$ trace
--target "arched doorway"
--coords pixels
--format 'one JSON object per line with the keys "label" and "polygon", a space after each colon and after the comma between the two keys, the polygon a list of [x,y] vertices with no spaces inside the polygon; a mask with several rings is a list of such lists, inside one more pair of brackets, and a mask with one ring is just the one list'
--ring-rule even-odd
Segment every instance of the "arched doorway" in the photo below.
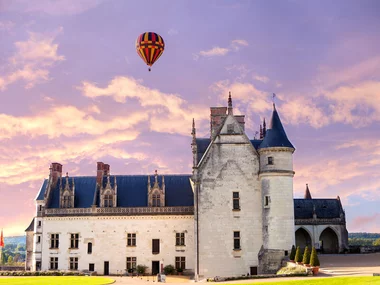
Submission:
{"label": "arched doorway", "polygon": [[308,246],[310,250],[311,246],[311,238],[308,232],[303,228],[300,228],[295,232],[296,246],[298,246],[302,249],[303,249],[307,246]]}
{"label": "arched doorway", "polygon": [[339,244],[337,235],[334,230],[333,230],[329,227],[328,226],[321,234],[319,239],[320,243],[320,249],[322,253],[338,253],[339,251]]}

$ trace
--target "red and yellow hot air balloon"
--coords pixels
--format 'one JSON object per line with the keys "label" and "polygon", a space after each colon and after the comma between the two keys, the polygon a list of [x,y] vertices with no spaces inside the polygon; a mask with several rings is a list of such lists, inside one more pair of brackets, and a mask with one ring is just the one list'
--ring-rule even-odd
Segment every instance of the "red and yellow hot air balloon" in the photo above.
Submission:
{"label": "red and yellow hot air balloon", "polygon": [[165,46],[164,41],[162,37],[156,33],[152,32],[146,32],[138,36],[138,37],[136,41],[136,49],[138,54],[149,67],[149,71],[152,69],[150,68],[158,59],[162,54],[164,50]]}

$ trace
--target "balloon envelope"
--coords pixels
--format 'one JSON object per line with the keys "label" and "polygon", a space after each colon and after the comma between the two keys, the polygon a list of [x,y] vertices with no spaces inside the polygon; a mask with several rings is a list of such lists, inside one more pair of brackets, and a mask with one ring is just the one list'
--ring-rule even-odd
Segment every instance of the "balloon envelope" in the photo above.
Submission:
{"label": "balloon envelope", "polygon": [[152,66],[158,59],[162,54],[164,50],[165,46],[165,45],[164,41],[162,37],[156,33],[152,32],[146,32],[138,36],[138,37],[136,41],[136,48],[137,52],[139,55],[148,66]]}

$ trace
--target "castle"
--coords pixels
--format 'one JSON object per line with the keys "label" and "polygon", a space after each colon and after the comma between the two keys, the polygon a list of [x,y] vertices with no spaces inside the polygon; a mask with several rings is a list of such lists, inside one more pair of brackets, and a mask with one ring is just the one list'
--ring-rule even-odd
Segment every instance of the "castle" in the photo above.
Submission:
{"label": "castle", "polygon": [[27,230],[27,268],[33,270],[88,270],[107,275],[133,270],[138,265],[145,265],[150,274],[161,272],[166,265],[172,265],[188,274],[194,274],[196,279],[218,276],[238,276],[246,273],[253,275],[275,272],[290,252],[292,245],[307,246],[316,246],[320,252],[342,253],[348,246],[345,216],[339,197],[332,199],[313,199],[307,185],[304,199],[293,199],[293,154],[295,149],[286,134],[274,104],[270,123],[267,130],[264,120],[259,139],[249,139],[245,132],[245,116],[233,114],[232,98],[229,94],[228,107],[210,107],[210,138],[197,138],[193,119],[191,148],[193,156],[193,173],[186,175],[158,175],[157,171],[152,175],[111,175],[109,165],[98,161],[96,176],[71,177],[62,175],[62,164],[51,163],[49,178],[45,179],[36,197],[36,214]]}

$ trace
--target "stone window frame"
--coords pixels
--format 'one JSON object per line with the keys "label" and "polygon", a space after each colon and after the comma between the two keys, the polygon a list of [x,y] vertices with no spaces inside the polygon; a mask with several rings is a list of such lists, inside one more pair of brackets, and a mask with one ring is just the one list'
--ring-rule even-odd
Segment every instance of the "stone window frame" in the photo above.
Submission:
{"label": "stone window frame", "polygon": [[241,232],[239,231],[234,231],[233,234],[233,249],[234,251],[238,251],[241,250]]}
{"label": "stone window frame", "polygon": [[271,200],[270,195],[265,195],[264,198],[264,202],[263,200],[264,206],[264,208],[270,208]]}
{"label": "stone window frame", "polygon": [[104,196],[104,207],[106,208],[110,207],[114,207],[113,204],[113,195],[112,190],[109,190],[109,189],[105,191]]}
{"label": "stone window frame", "polygon": [[79,233],[70,233],[70,248],[68,249],[79,249]]}
{"label": "stone window frame", "polygon": [[72,196],[70,192],[69,191],[65,191],[62,196],[63,200],[62,203],[62,207],[65,208],[70,208],[74,207],[72,205],[72,199],[71,195]]}
{"label": "stone window frame", "polygon": [[130,269],[134,269],[132,270],[135,271],[137,266],[137,257],[127,257],[126,260],[126,267],[128,272]]}
{"label": "stone window frame", "polygon": [[[233,211],[239,211],[241,210],[240,203],[240,192],[236,191],[235,191],[233,192],[232,193],[233,207]],[[236,201],[236,205],[235,203]],[[236,194],[238,195],[235,195]]]}
{"label": "stone window frame", "polygon": [[40,220],[37,222],[37,227],[41,227],[42,223]]}
{"label": "stone window frame", "polygon": [[[90,272],[94,272],[95,270],[95,263],[89,263],[89,270]],[[94,268],[91,268],[92,267]]]}
{"label": "stone window frame", "polygon": [[58,257],[50,257],[49,268],[49,270],[58,270]]}
{"label": "stone window frame", "polygon": [[137,241],[137,234],[135,233],[128,233],[127,236],[127,247],[136,247]]}
{"label": "stone window frame", "polygon": [[69,270],[78,270],[78,268],[79,258],[77,257],[70,257],[69,260]]}
{"label": "stone window frame", "polygon": [[176,256],[175,259],[175,269],[177,269],[181,268],[182,270],[186,269],[186,257],[184,256]]}
{"label": "stone window frame", "polygon": [[177,234],[176,232],[175,238],[176,236],[176,240],[175,245],[178,246],[186,246],[185,243],[185,232],[178,232]]}
{"label": "stone window frame", "polygon": [[92,254],[93,248],[93,243],[92,242],[88,242],[87,247],[87,254]]}
{"label": "stone window frame", "polygon": [[267,165],[274,165],[274,157],[272,156],[268,156],[267,159]]}
{"label": "stone window frame", "polygon": [[37,235],[37,239],[36,243],[39,243],[37,244],[41,243],[41,236],[39,235]]}
{"label": "stone window frame", "polygon": [[59,234],[57,233],[54,233],[50,234],[50,249],[59,249]]}
{"label": "stone window frame", "polygon": [[152,207],[161,207],[161,194],[159,190],[155,190],[152,195]]}
{"label": "stone window frame", "polygon": [[159,254],[160,252],[160,239],[152,239],[152,254]]}

